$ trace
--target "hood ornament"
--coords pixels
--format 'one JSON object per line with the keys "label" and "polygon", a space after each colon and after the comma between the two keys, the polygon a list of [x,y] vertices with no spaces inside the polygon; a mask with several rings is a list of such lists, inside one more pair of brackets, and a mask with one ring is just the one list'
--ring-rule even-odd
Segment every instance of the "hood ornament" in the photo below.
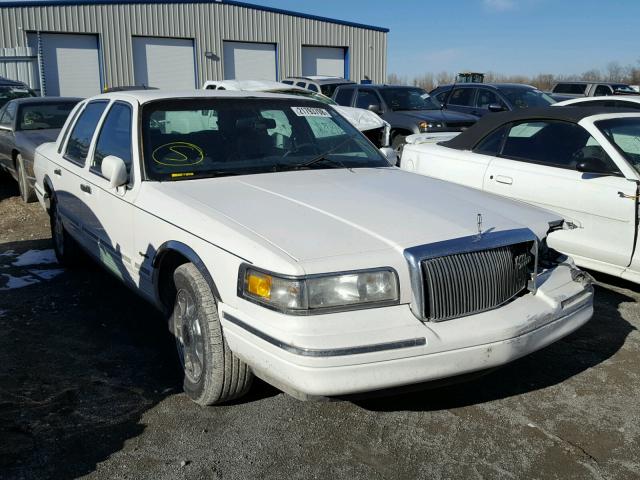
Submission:
{"label": "hood ornament", "polygon": [[478,232],[474,241],[480,241],[482,238],[482,232],[483,218],[481,213],[477,213],[477,224]]}

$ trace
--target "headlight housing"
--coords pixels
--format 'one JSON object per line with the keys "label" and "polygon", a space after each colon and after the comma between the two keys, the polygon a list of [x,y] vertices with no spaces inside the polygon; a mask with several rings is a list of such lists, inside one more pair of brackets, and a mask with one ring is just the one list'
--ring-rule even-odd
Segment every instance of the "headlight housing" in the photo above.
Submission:
{"label": "headlight housing", "polygon": [[438,129],[443,128],[443,124],[442,122],[430,121],[423,121],[418,124],[419,129],[421,132],[425,132],[430,131],[434,129]]}
{"label": "headlight housing", "polygon": [[373,269],[296,277],[276,274],[259,269],[249,265],[243,265],[240,269],[238,283],[238,296],[271,309],[292,315],[308,315],[347,310],[393,305],[399,303],[399,290],[397,273],[393,269],[388,267]]}

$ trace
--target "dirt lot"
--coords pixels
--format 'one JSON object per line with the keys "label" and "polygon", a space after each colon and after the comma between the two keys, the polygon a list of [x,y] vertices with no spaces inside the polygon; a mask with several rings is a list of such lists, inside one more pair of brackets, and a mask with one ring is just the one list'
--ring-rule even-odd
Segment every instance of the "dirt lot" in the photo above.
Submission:
{"label": "dirt lot", "polygon": [[232,405],[203,409],[190,402],[181,392],[174,345],[159,314],[92,264],[67,272],[52,263],[48,219],[37,204],[22,205],[13,182],[0,175],[0,479],[137,478],[164,479],[183,478],[240,479],[248,478],[449,479],[499,478],[564,479],[640,479],[640,327],[639,287],[598,275],[596,314],[592,321],[576,333],[546,349],[474,381],[438,389],[383,398],[311,403],[300,402],[258,381],[247,398]]}

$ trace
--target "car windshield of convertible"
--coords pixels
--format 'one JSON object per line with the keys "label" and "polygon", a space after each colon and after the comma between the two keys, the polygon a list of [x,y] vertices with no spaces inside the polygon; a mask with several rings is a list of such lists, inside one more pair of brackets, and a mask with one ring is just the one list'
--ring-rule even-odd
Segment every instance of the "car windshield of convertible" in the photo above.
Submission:
{"label": "car windshield of convertible", "polygon": [[250,98],[204,99],[200,98],[152,102],[143,106],[142,123],[143,148],[146,177],[151,180],[176,180],[323,168],[369,168],[390,167],[389,163],[377,148],[353,126],[330,107],[317,102],[301,99]]}

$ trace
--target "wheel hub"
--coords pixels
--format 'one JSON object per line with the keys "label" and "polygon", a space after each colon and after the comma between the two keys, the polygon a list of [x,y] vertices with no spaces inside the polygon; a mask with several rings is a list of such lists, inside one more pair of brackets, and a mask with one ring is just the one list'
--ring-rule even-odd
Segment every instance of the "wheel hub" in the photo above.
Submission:
{"label": "wheel hub", "polygon": [[181,363],[185,374],[190,381],[197,383],[202,375],[204,362],[204,340],[201,327],[196,303],[191,293],[184,289],[180,289],[177,294],[176,299],[175,324],[175,331],[176,341]]}

